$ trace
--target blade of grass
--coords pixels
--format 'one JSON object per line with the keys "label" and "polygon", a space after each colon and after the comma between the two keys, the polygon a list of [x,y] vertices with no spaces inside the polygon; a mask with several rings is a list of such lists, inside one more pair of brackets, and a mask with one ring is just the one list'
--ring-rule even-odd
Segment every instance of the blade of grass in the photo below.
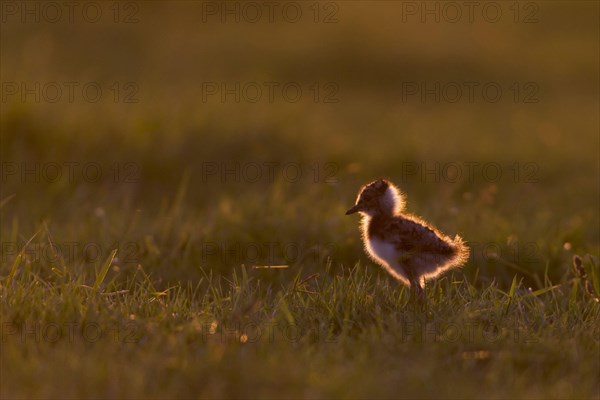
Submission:
{"label": "blade of grass", "polygon": [[27,247],[32,241],[41,231],[41,229],[40,229],[28,240],[19,253],[16,258],[11,268],[11,270],[6,280],[6,286],[9,286],[11,282],[17,271],[22,259],[23,255],[23,253]]}
{"label": "blade of grass", "polygon": [[117,253],[117,249],[114,249],[109,256],[103,265],[99,273],[96,278],[95,282],[93,286],[93,289],[97,291],[104,280],[111,265],[113,260]]}
{"label": "blade of grass", "polygon": [[561,284],[556,284],[558,285],[551,286],[534,291],[523,297],[529,297],[531,296],[536,297],[541,295],[545,293],[553,290],[562,286]]}
{"label": "blade of grass", "polygon": [[281,311],[284,317],[288,323],[293,325],[295,322],[295,320],[288,306],[285,296],[281,296],[280,299],[278,307],[279,311]]}
{"label": "blade of grass", "polygon": [[506,306],[504,315],[507,315],[510,306],[516,289],[517,283],[517,275],[515,275],[512,282],[508,295],[507,305]]}
{"label": "blade of grass", "polygon": [[6,280],[6,286],[10,286],[10,284],[13,278],[16,273],[21,262],[22,257],[22,253],[19,253],[15,259],[10,272]]}

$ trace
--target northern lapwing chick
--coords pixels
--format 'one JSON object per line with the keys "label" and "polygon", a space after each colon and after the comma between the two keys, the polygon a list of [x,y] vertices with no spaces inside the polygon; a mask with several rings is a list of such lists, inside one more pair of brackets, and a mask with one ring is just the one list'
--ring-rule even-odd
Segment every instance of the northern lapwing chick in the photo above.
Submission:
{"label": "northern lapwing chick", "polygon": [[447,270],[461,266],[468,258],[469,250],[460,236],[456,235],[453,239],[443,234],[420,218],[404,213],[405,203],[404,197],[397,187],[387,180],[379,179],[368,184],[361,188],[355,205],[347,211],[346,216],[360,211],[362,218],[362,236],[366,251],[374,261],[381,265],[394,277],[405,285],[410,286],[417,298],[424,301],[424,282],[435,278]]}

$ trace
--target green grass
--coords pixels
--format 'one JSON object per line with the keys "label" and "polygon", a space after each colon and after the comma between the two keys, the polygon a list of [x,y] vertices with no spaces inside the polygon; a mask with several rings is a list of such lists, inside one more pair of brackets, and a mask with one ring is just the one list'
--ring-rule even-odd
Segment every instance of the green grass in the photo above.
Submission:
{"label": "green grass", "polygon": [[[237,269],[231,276],[206,276],[196,284],[179,285],[160,291],[142,268],[126,282],[106,284],[104,291],[98,292],[84,284],[95,276],[51,275],[42,279],[43,271],[29,269],[17,275],[10,287],[2,287],[3,365],[3,395],[7,397],[257,397],[425,397],[478,398],[484,395],[505,398],[592,398],[598,390],[597,369],[599,303],[583,293],[579,280],[568,277],[546,293],[532,293],[515,280],[508,293],[494,284],[479,289],[458,272],[429,286],[427,311],[410,304],[408,290],[398,288],[386,276],[371,273],[359,264],[335,272],[327,265],[320,274]],[[264,284],[261,273],[280,275],[267,277],[274,283]]]}
{"label": "green grass", "polygon": [[[5,398],[483,398],[600,398],[600,304],[594,299],[600,292],[599,167],[598,4],[592,3],[540,2],[539,23],[398,24],[400,2],[369,3],[340,1],[340,23],[198,24],[199,2],[141,2],[138,24],[114,24],[110,19],[94,24],[21,24],[14,21],[1,24],[1,82],[96,82],[109,94],[97,103],[25,101],[13,96],[2,102],[0,110],[0,238],[0,397]],[[385,176],[406,191],[409,211],[423,217],[448,235],[461,234],[472,250],[465,266],[428,285],[426,310],[410,302],[409,292],[368,259],[362,248],[356,216],[344,217],[362,183]],[[315,102],[307,97],[298,102],[202,102],[202,82],[265,82],[299,82],[309,94],[311,84],[338,84],[338,103]],[[421,103],[417,100],[402,102],[402,82],[497,82],[507,93],[500,102]],[[473,178],[450,179],[407,173],[406,166],[436,166],[476,164],[500,166],[502,177],[491,182],[477,169]],[[254,181],[246,176],[207,175],[207,168],[230,168],[235,165],[296,165],[304,172],[297,181],[278,168]],[[53,164],[79,163],[74,174],[51,181],[37,172],[22,178],[20,172]],[[538,103],[513,102],[510,87],[533,82],[539,87]],[[139,103],[113,102],[113,83],[136,82]],[[103,175],[95,182],[82,175],[82,165],[98,165]],[[574,273],[571,262],[581,254],[587,277]]]}

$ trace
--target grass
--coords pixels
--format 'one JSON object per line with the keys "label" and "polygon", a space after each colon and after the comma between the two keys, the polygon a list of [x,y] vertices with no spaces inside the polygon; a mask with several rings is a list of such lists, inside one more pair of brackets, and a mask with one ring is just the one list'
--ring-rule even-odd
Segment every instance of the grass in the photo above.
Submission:
{"label": "grass", "polygon": [[[359,264],[334,272],[329,264],[318,274],[238,269],[230,276],[206,276],[196,284],[179,285],[163,290],[157,289],[151,277],[140,267],[132,278],[122,283],[107,283],[100,293],[84,284],[99,277],[58,275],[42,278],[43,271],[29,270],[18,275],[10,287],[2,287],[3,365],[4,397],[280,397],[422,397],[479,398],[483,392],[494,397],[563,398],[588,398],[598,391],[598,381],[592,378],[600,365],[594,354],[598,351],[599,303],[583,293],[580,281],[565,274],[565,280],[544,293],[532,293],[515,280],[507,293],[495,284],[476,289],[460,272],[442,279],[429,287],[427,311],[416,309],[408,300],[408,290],[398,288],[385,276],[371,273]],[[260,276],[265,273],[278,275],[277,283],[265,284]],[[456,385],[468,376],[469,385]]]}
{"label": "grass", "polygon": [[[198,2],[140,3],[139,23],[23,24],[13,18],[1,25],[1,82],[96,82],[108,95],[93,104],[80,98],[50,102],[7,96],[0,107],[0,231],[2,246],[0,269],[0,397],[5,398],[242,398],[254,397],[361,398],[600,398],[600,303],[600,246],[598,136],[598,4],[592,3],[540,2],[539,23],[422,24],[417,21],[398,24],[399,3],[382,2],[378,8],[359,2],[339,2],[339,23],[198,24]],[[452,236],[457,232],[467,241],[472,253],[464,267],[428,284],[426,310],[411,303],[407,292],[364,255],[356,218],[343,216],[361,185],[377,177],[387,177],[407,192],[408,209]],[[202,101],[202,82],[298,82],[308,96],[297,102]],[[417,99],[402,100],[403,82],[471,82],[495,82],[508,94],[499,101],[422,102]],[[127,93],[125,82],[137,84],[137,103],[114,102],[114,82]],[[536,104],[513,100],[515,81],[523,91],[532,81],[539,89]],[[327,93],[331,81],[338,87],[336,104],[313,100],[315,84]],[[575,254],[582,255],[585,276],[571,268]],[[445,174],[459,165],[463,174],[457,180]],[[62,166],[62,175],[53,180],[54,165]],[[502,172],[492,180],[483,170]]]}

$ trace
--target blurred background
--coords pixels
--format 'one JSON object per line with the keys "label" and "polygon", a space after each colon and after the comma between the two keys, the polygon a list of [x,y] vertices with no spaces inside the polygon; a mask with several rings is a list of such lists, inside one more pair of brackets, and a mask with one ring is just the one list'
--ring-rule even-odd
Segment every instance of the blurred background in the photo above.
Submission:
{"label": "blurred background", "polygon": [[532,286],[539,286],[545,270],[553,280],[562,278],[573,253],[599,255],[599,113],[598,2],[482,2],[475,6],[442,2],[263,2],[168,2],[75,2],[75,6],[41,2],[2,2],[1,63],[2,98],[0,116],[2,275],[6,274],[19,250],[39,230],[29,247],[28,260],[46,275],[59,263],[74,271],[88,271],[103,261],[113,248],[119,248],[118,264],[111,272],[116,280],[127,277],[141,264],[161,285],[196,280],[206,272],[227,273],[241,265],[289,265],[285,270],[262,272],[262,279],[288,279],[302,269],[320,272],[328,262],[334,267],[370,264],[361,247],[357,216],[345,217],[361,185],[381,176],[391,179],[407,193],[409,211],[431,221],[447,234],[461,234],[469,243],[473,253],[463,272],[476,283],[496,280],[507,286],[517,272]]}

